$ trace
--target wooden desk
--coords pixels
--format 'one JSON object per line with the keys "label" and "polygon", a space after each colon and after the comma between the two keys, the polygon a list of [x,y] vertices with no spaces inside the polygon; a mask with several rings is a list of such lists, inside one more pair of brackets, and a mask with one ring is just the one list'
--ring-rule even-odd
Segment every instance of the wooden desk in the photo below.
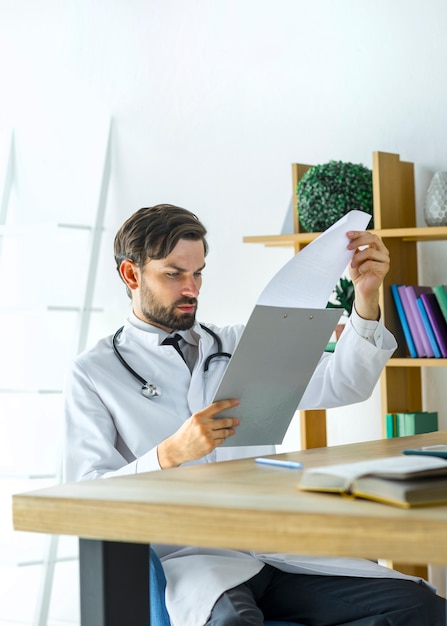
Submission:
{"label": "wooden desk", "polygon": [[[148,624],[147,593],[147,544],[152,542],[264,551],[364,557],[374,559],[383,558],[409,563],[447,564],[447,506],[407,510],[368,501],[346,499],[336,495],[299,492],[296,488],[300,471],[256,464],[252,459],[180,468],[123,477],[61,485],[13,497],[13,517],[15,530],[80,536],[81,594],[81,626],[119,626],[132,606],[132,625]],[[447,431],[423,435],[295,452],[278,456],[301,461],[306,467],[400,454],[403,448],[447,442]],[[126,585],[127,592],[115,593],[122,585]]]}

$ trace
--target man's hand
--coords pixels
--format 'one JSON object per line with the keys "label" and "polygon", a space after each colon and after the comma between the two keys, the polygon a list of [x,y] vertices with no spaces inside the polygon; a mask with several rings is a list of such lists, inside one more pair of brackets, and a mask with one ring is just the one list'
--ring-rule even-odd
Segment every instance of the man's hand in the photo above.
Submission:
{"label": "man's hand", "polygon": [[355,310],[363,319],[374,320],[379,319],[379,290],[384,278],[389,271],[390,263],[389,251],[377,235],[369,231],[351,231],[346,234],[350,240],[348,249],[355,250],[350,267],[350,275],[355,288]]}
{"label": "man's hand", "polygon": [[239,401],[235,399],[216,401],[209,406],[195,413],[172,435],[158,445],[158,460],[162,469],[176,467],[185,462],[195,460],[211,452],[228,438],[236,433],[235,428],[240,424],[240,420],[236,418],[226,417],[215,419],[216,415],[222,411],[239,405]]}

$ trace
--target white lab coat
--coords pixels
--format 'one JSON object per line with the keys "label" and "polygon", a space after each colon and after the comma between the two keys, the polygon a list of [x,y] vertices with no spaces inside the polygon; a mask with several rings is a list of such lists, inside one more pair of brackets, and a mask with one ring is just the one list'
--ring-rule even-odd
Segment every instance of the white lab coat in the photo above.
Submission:
{"label": "white lab coat", "polygon": [[[65,481],[81,480],[158,470],[157,445],[176,430],[195,412],[210,404],[228,361],[213,359],[207,377],[202,367],[206,357],[217,350],[214,339],[197,324],[183,335],[198,343],[198,358],[192,373],[172,347],[159,345],[160,339],[155,329],[131,315],[126,322],[118,344],[120,352],[133,369],[146,380],[161,387],[162,395],[151,400],[141,394],[141,384],[127,371],[114,354],[110,337],[102,340],[93,348],[78,357],[68,375],[65,394],[66,412],[65,447]],[[167,604],[173,626],[203,626],[217,598],[226,590],[248,579],[260,571],[264,562],[269,562],[284,570],[340,575],[400,577],[403,576],[365,560],[337,558],[317,558],[293,555],[264,555],[226,550],[201,549],[175,546],[154,546],[163,562],[167,580]],[[396,348],[393,336],[379,323],[374,333],[374,344],[358,335],[349,321],[335,352],[324,354],[305,392],[298,408],[327,408],[358,402],[370,395],[386,362]],[[194,463],[204,463],[274,453],[274,446],[219,448]],[[221,338],[224,351],[233,353],[243,329],[242,325],[219,328],[209,325]]]}

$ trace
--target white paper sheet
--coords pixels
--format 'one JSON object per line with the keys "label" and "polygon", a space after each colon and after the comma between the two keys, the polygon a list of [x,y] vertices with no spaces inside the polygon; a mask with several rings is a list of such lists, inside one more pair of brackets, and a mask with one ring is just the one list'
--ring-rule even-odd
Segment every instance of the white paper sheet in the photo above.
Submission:
{"label": "white paper sheet", "polygon": [[269,282],[258,299],[257,304],[269,306],[283,306],[290,307],[325,308],[336,285],[345,270],[351,259],[353,252],[346,249],[349,241],[345,233],[352,230],[365,230],[372,216],[362,211],[354,210],[344,216],[294,256]]}

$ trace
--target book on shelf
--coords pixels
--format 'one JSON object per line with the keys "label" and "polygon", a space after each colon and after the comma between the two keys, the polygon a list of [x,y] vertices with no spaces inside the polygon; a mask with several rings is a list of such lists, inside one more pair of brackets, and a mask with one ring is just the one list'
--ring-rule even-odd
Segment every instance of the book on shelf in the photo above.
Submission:
{"label": "book on shelf", "polygon": [[421,315],[423,321],[433,349],[435,358],[441,358],[441,353],[429,319],[424,305],[421,299],[419,297],[417,300],[417,304],[420,311]]}
{"label": "book on shelf", "polygon": [[438,429],[438,412],[417,411],[413,412],[390,413],[386,415],[386,438],[400,437],[437,431]]}
{"label": "book on shelf", "polygon": [[416,320],[416,323],[421,336],[422,343],[424,347],[423,349],[425,353],[423,356],[430,358],[434,356],[435,354],[428,335],[427,330],[421,316],[417,302],[418,298],[420,298],[423,293],[432,293],[432,288],[426,285],[405,285],[405,292],[407,296],[409,306]]}
{"label": "book on shelf", "polygon": [[413,340],[418,357],[433,357],[434,355],[427,333],[417,306],[417,297],[425,287],[421,288],[417,286],[409,285],[399,285],[398,290],[404,311]]}
{"label": "book on shelf", "polygon": [[438,285],[433,287],[433,291],[437,297],[440,308],[447,323],[447,285]]}
{"label": "book on shelf", "polygon": [[387,413],[385,417],[385,424],[386,438],[392,438],[397,437],[396,417],[396,413]]}
{"label": "book on shelf", "polygon": [[401,299],[398,289],[400,285],[396,284],[392,284],[390,285],[393,298],[404,335],[410,356],[410,357],[415,358],[418,356],[407,319],[405,313]]}
{"label": "book on shelf", "polygon": [[422,293],[420,297],[423,303],[441,354],[443,358],[447,358],[447,323],[443,315],[436,296],[433,292],[429,293]]}
{"label": "book on shelf", "polygon": [[351,497],[368,499],[405,508],[435,505],[447,503],[447,461],[440,457],[416,455],[403,455],[349,463],[304,469],[298,486],[299,490],[333,493]]}

